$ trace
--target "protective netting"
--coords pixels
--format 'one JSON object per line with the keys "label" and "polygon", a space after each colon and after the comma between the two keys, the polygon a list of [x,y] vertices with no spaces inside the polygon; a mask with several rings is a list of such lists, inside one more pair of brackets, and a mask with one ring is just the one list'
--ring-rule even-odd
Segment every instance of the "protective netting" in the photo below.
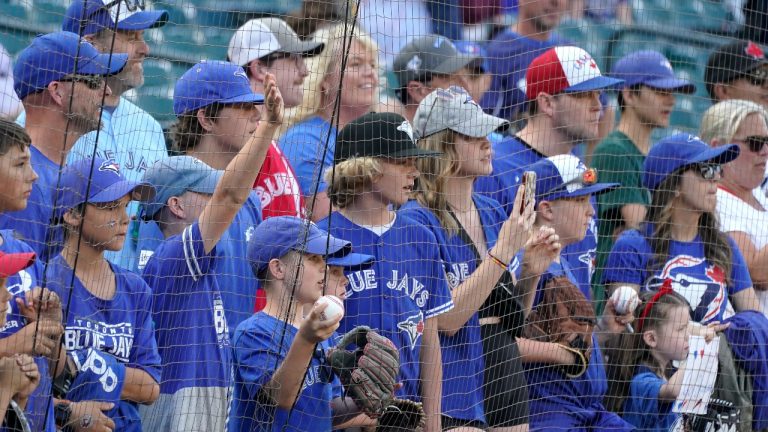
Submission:
{"label": "protective netting", "polygon": [[0,0],[0,284],[0,411],[5,431],[187,431],[474,430],[737,431],[768,430],[768,135],[768,8],[763,0],[183,0]]}

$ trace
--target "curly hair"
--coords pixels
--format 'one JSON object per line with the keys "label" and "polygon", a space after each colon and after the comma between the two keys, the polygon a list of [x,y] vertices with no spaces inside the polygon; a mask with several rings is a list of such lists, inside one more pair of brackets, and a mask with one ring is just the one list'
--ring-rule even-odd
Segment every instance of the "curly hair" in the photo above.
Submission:
{"label": "curly hair", "polygon": [[[197,111],[183,114],[178,118],[178,122],[171,127],[172,141],[171,151],[177,154],[185,154],[189,151],[194,149],[199,143],[206,131],[200,123],[197,117]],[[224,106],[219,103],[214,103],[203,108],[205,117],[215,120],[219,115]]]}
{"label": "curly hair", "polygon": [[327,194],[332,204],[336,207],[342,209],[347,207],[354,202],[355,198],[363,192],[370,191],[373,184],[383,173],[380,163],[376,158],[368,157],[357,157],[340,162],[328,168],[324,175],[325,180],[328,185]]}

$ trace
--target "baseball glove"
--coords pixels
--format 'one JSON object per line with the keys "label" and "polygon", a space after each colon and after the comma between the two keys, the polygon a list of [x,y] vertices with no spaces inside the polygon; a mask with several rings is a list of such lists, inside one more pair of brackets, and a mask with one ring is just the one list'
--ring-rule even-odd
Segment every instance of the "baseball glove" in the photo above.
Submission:
{"label": "baseball glove", "polygon": [[378,424],[376,428],[376,432],[422,432],[425,426],[425,415],[421,404],[407,400],[399,399],[395,399],[390,405],[386,407],[378,420]]}
{"label": "baseball glove", "polygon": [[[397,349],[391,341],[365,326],[361,326],[353,329],[344,336],[336,347],[330,350],[327,355],[328,362],[333,370],[339,377],[344,387],[346,394],[352,398],[361,411],[371,418],[378,418],[392,402],[394,397],[394,391],[400,366],[399,353]],[[357,345],[357,349],[353,351],[345,349],[351,344]]]}
{"label": "baseball glove", "polygon": [[576,378],[586,373],[592,348],[592,335],[596,320],[592,306],[581,291],[566,276],[551,278],[545,285],[541,300],[529,316],[524,331],[524,336],[529,339],[557,343],[574,355],[576,363],[572,365],[564,365],[562,369],[567,378]]}

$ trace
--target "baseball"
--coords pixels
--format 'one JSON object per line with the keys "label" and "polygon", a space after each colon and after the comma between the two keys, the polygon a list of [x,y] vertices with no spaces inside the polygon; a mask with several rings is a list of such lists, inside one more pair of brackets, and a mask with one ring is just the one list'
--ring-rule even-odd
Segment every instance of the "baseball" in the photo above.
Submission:
{"label": "baseball", "polygon": [[331,295],[321,296],[315,303],[315,306],[325,303],[328,305],[320,314],[319,318],[321,322],[331,321],[344,314],[344,309],[343,302],[338,297]]}
{"label": "baseball", "polygon": [[614,303],[616,312],[619,315],[624,315],[630,312],[634,312],[639,303],[639,298],[634,289],[628,286],[619,286],[613,293],[611,297]]}

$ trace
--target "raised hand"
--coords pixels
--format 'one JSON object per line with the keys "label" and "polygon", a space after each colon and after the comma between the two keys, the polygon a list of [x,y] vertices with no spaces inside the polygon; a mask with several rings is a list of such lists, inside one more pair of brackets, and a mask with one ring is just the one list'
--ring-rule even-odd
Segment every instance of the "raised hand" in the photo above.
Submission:
{"label": "raised hand", "polygon": [[15,300],[21,314],[30,322],[41,320],[47,320],[55,322],[62,322],[63,317],[61,301],[58,295],[54,292],[46,288],[36,287],[25,293],[25,298],[17,297]]}
{"label": "raised hand", "polygon": [[265,120],[272,124],[281,125],[284,119],[284,102],[280,91],[277,86],[275,78],[273,74],[267,73],[264,80],[265,95],[265,100],[264,104],[265,108]]}
{"label": "raised hand", "polygon": [[538,275],[543,274],[554,260],[559,256],[562,249],[562,245],[558,236],[553,228],[541,226],[538,230],[534,231],[529,238],[525,246],[525,251],[523,259],[523,272],[527,275]]}
{"label": "raised hand", "polygon": [[114,404],[94,401],[86,401],[82,402],[74,402],[70,405],[72,409],[69,426],[75,431],[80,432],[112,432],[115,427],[115,422],[104,413],[113,408]]}
{"label": "raised hand", "polygon": [[512,260],[519,250],[523,248],[529,240],[531,236],[531,230],[535,221],[534,200],[531,200],[528,205],[522,208],[523,202],[524,188],[519,186],[515,199],[511,214],[501,227],[497,241],[492,251],[493,255],[508,263]]}

